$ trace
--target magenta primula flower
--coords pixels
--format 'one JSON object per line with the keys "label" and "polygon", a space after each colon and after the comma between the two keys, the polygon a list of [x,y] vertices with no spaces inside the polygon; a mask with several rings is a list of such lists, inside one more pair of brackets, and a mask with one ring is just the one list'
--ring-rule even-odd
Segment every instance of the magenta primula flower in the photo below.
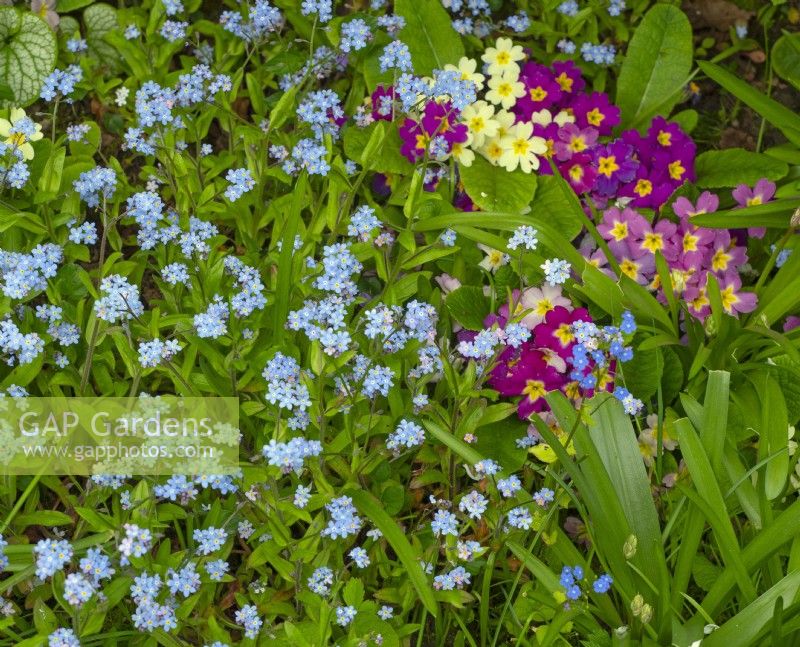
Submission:
{"label": "magenta primula flower", "polygon": [[620,185],[631,181],[635,176],[640,162],[633,158],[634,152],[633,148],[621,141],[617,140],[605,146],[598,146],[593,149],[593,157],[597,172],[594,188],[599,194],[607,196],[615,196]]}
{"label": "magenta primula flower", "polygon": [[630,246],[636,247],[634,231],[644,231],[647,225],[646,219],[633,209],[627,208],[623,210],[613,207],[604,211],[602,220],[597,229],[601,236],[607,241],[612,252],[616,255],[627,254]]}
{"label": "magenta primula flower", "polygon": [[595,92],[590,95],[580,95],[573,104],[573,111],[576,118],[576,123],[581,127],[593,127],[598,129],[601,135],[610,135],[613,127],[620,123],[620,109],[612,104],[605,93]]}
{"label": "magenta primula flower", "polygon": [[555,61],[552,65],[554,79],[559,86],[562,92],[561,99],[561,107],[564,107],[583,91],[585,87],[585,82],[582,77],[580,70],[572,60],[567,61]]}
{"label": "magenta primula flower", "polygon": [[393,86],[384,87],[383,85],[378,85],[371,95],[371,112],[373,120],[384,120],[391,121],[393,118],[393,107],[396,95],[395,90]]}
{"label": "magenta primula flower", "polygon": [[740,291],[742,285],[740,277],[735,273],[732,272],[725,275],[720,281],[720,287],[723,309],[730,315],[735,316],[739,313],[747,313],[752,311],[756,308],[757,302],[757,296],[753,293]]}
{"label": "magenta primula flower", "polygon": [[705,190],[699,197],[694,206],[688,198],[682,196],[676,199],[672,206],[675,213],[681,218],[689,218],[692,216],[717,212],[719,205],[719,199],[717,195]]}
{"label": "magenta primula flower", "polygon": [[537,348],[547,348],[553,351],[565,360],[570,357],[572,345],[576,342],[572,329],[572,324],[576,321],[591,321],[588,311],[583,308],[576,308],[571,311],[563,306],[559,306],[547,313],[544,321],[534,328],[533,342]]}
{"label": "magenta primula flower", "polygon": [[677,225],[666,219],[658,221],[655,225],[651,225],[644,217],[632,221],[631,226],[631,233],[633,237],[633,244],[638,245],[639,249],[644,253],[654,254],[658,251],[662,252],[667,260],[673,259],[677,256],[674,252],[674,246],[669,245],[677,230]]}
{"label": "magenta primula flower", "polygon": [[[746,207],[762,205],[768,202],[774,197],[776,190],[776,184],[764,178],[758,181],[752,190],[745,183],[738,186],[733,190],[732,194],[740,207]],[[760,228],[748,228],[748,234],[756,238],[762,238],[766,232],[766,228],[758,227]]]}
{"label": "magenta primula flower", "polygon": [[523,419],[527,418],[533,411],[541,411],[547,409],[547,404],[544,398],[548,392],[561,388],[566,382],[566,377],[547,363],[545,353],[525,343],[518,356],[511,361],[501,362],[493,369],[488,381],[489,385],[503,396],[507,397],[524,396],[518,404],[518,416]]}
{"label": "magenta primula flower", "polygon": [[468,140],[468,127],[464,124],[456,123],[458,111],[454,110],[449,102],[438,103],[434,101],[430,101],[426,104],[420,123],[410,118],[405,119],[399,130],[402,142],[401,153],[414,163],[423,157],[433,139],[441,137],[446,144],[449,151],[454,143],[462,143]]}
{"label": "magenta primula flower", "polygon": [[559,84],[554,80],[552,72],[549,68],[529,61],[523,68],[519,78],[525,88],[525,94],[518,99],[512,110],[517,117],[517,121],[529,121],[533,113],[541,110],[550,108],[560,100],[562,92]]}
{"label": "magenta primula flower", "polygon": [[573,155],[583,153],[593,147],[597,141],[599,134],[598,130],[592,127],[582,128],[573,123],[568,123],[557,130],[557,138],[554,145],[554,151],[558,160],[563,162],[571,159]]}
{"label": "magenta primula flower", "polygon": [[579,195],[591,191],[597,175],[597,171],[592,164],[592,159],[590,155],[583,153],[581,154],[573,155],[571,159],[558,165],[559,171],[562,175],[572,187],[575,192]]}

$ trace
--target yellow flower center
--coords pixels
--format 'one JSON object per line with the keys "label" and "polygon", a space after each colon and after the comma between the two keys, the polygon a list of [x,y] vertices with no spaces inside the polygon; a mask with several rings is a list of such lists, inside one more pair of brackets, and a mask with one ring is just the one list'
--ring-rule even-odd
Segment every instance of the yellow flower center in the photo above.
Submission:
{"label": "yellow flower center", "polygon": [[583,178],[584,174],[583,168],[579,165],[575,165],[569,169],[569,174],[571,178],[575,181],[579,181]]}
{"label": "yellow flower center", "polygon": [[523,156],[527,155],[530,145],[529,141],[525,139],[520,138],[515,140],[512,145],[512,149],[515,154],[519,156]]}
{"label": "yellow flower center", "polygon": [[475,116],[470,120],[468,125],[470,130],[477,133],[481,132],[485,127],[485,120],[479,116]]}
{"label": "yellow flower center", "polygon": [[662,235],[657,233],[652,232],[646,234],[642,243],[642,247],[653,253],[659,250],[663,249],[663,239]]}
{"label": "yellow flower center", "polygon": [[534,402],[545,395],[546,393],[544,382],[540,380],[527,380],[525,388],[523,390],[523,394],[527,396],[530,401]]}
{"label": "yellow flower center", "polygon": [[611,234],[617,242],[624,240],[628,235],[628,225],[626,222],[616,221],[614,225],[610,232]]}
{"label": "yellow flower center", "polygon": [[733,304],[734,305],[740,301],[740,298],[734,292],[733,286],[730,286],[721,291],[722,303],[724,310],[729,313],[732,313]]}
{"label": "yellow flower center", "polygon": [[746,203],[747,205],[748,206],[757,206],[762,204],[762,200],[760,195],[757,195],[748,199]]}
{"label": "yellow flower center", "polygon": [[507,65],[511,61],[511,57],[509,51],[501,51],[497,53],[496,62],[501,65]]}
{"label": "yellow flower center", "polygon": [[697,251],[697,243],[700,238],[688,232],[684,234],[683,243],[683,249],[684,253],[689,252]]}
{"label": "yellow flower center", "polygon": [[562,346],[566,346],[574,340],[574,336],[572,332],[570,324],[566,323],[562,323],[554,332],[554,335],[558,338],[562,345]]}
{"label": "yellow flower center", "polygon": [[416,134],[416,149],[424,151],[427,147],[428,143],[430,142],[430,138],[425,134]]}
{"label": "yellow flower center", "polygon": [[644,197],[652,193],[652,182],[646,179],[638,180],[634,190],[640,197]]}
{"label": "yellow flower center", "polygon": [[6,143],[15,148],[18,148],[27,142],[26,137],[24,133],[18,132],[10,135],[6,142]]}
{"label": "yellow flower center", "polygon": [[554,309],[554,306],[551,301],[543,297],[534,307],[534,312],[539,316],[543,317],[550,311]]}
{"label": "yellow flower center", "polygon": [[547,91],[540,86],[535,87],[537,88],[533,88],[529,91],[531,100],[539,102],[544,100],[548,95]]}
{"label": "yellow flower center", "polygon": [[686,170],[682,165],[680,160],[677,160],[669,164],[669,173],[671,178],[675,180],[680,180],[683,176]]}
{"label": "yellow flower center", "polygon": [[718,249],[712,258],[712,269],[715,271],[723,271],[727,270],[728,264],[732,257],[726,251],[722,249]]}
{"label": "yellow flower center", "polygon": [[572,92],[573,79],[566,74],[566,72],[562,72],[556,79],[561,89],[566,92]]}
{"label": "yellow flower center", "polygon": [[620,270],[630,278],[635,280],[638,274],[639,264],[630,259],[624,259],[620,266]]}
{"label": "yellow flower center", "polygon": [[513,92],[513,88],[510,83],[504,82],[499,85],[497,89],[498,94],[502,97],[506,97],[511,96]]}
{"label": "yellow flower center", "polygon": [[615,156],[609,156],[607,157],[600,157],[599,160],[598,169],[599,173],[604,174],[608,179],[615,172],[620,168],[616,161]]}
{"label": "yellow flower center", "polygon": [[605,118],[604,114],[596,108],[595,108],[588,112],[586,116],[588,123],[595,127],[599,127]]}
{"label": "yellow flower center", "polygon": [[582,136],[575,136],[570,140],[569,147],[572,152],[580,152],[584,151],[587,147],[585,140]]}
{"label": "yellow flower center", "polygon": [[671,133],[667,131],[660,131],[657,137],[657,140],[659,144],[666,147],[671,145]]}

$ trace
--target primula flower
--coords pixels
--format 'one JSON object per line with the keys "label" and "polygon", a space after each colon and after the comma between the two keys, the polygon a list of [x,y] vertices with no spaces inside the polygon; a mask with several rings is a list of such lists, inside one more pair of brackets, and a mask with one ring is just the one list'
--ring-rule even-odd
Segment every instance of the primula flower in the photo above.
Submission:
{"label": "primula flower", "polygon": [[4,143],[11,148],[19,151],[25,160],[31,160],[34,156],[34,150],[30,142],[39,141],[43,136],[41,129],[41,125],[33,122],[26,114],[24,110],[20,108],[13,108],[10,113],[10,119],[0,118],[0,137],[5,138]]}
{"label": "primula flower", "polygon": [[611,196],[615,195],[620,184],[630,182],[634,177],[640,163],[633,158],[634,149],[621,141],[616,141],[604,146],[597,146],[592,153],[598,174],[595,183],[595,189],[603,196]]}
{"label": "primula flower", "polygon": [[524,59],[525,55],[522,47],[518,45],[514,45],[512,40],[508,38],[498,38],[494,47],[490,47],[486,48],[481,58],[488,66],[487,70],[488,74],[494,76],[518,69],[516,62]]}
{"label": "primula flower", "polygon": [[517,99],[525,95],[525,85],[519,80],[518,71],[514,70],[510,70],[498,75],[491,77],[488,82],[489,92],[486,93],[486,99],[490,102],[496,105],[500,105],[506,110],[510,110],[516,103]]}
{"label": "primula flower", "polygon": [[[757,182],[753,190],[744,184],[739,185],[733,190],[732,194],[734,198],[741,207],[746,207],[762,205],[768,202],[774,197],[776,190],[776,184],[764,178]],[[758,238],[763,238],[766,232],[766,228],[760,227],[758,228],[748,228],[748,235]]]}
{"label": "primula flower", "polygon": [[583,128],[591,126],[598,129],[601,135],[610,135],[613,127],[620,123],[620,109],[612,104],[605,93],[594,92],[590,95],[580,95],[573,104],[573,110],[576,117],[576,123]]}
{"label": "primula flower", "polygon": [[757,302],[757,296],[753,293],[740,291],[742,284],[738,274],[730,273],[723,277],[720,283],[720,289],[723,308],[730,315],[735,316],[739,313],[747,313],[752,311],[756,308]]}
{"label": "primula flower", "polygon": [[518,166],[523,172],[528,173],[539,168],[540,163],[537,156],[542,155],[548,150],[544,139],[533,135],[533,123],[519,123],[501,140],[500,144],[503,149],[503,153],[498,163],[509,171],[514,171]]}
{"label": "primula flower", "polygon": [[496,136],[500,127],[500,123],[494,118],[495,114],[494,108],[485,101],[477,101],[464,109],[461,113],[460,117],[462,123],[466,125],[472,138],[472,145],[476,148],[482,147],[487,138],[492,138]]}
{"label": "primula flower", "polygon": [[475,84],[475,89],[479,91],[484,87],[485,76],[477,71],[477,60],[466,57],[461,57],[457,65],[447,64],[444,67],[445,71],[451,71],[458,72],[462,80],[467,80]]}

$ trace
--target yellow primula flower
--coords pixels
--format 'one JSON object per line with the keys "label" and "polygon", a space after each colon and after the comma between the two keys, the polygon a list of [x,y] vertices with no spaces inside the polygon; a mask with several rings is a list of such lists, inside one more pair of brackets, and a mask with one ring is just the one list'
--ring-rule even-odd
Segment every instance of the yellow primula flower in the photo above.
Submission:
{"label": "yellow primula flower", "polygon": [[516,62],[526,58],[522,47],[518,45],[514,45],[510,38],[499,38],[496,42],[495,47],[487,47],[481,58],[484,62],[488,64],[488,73],[493,76],[501,74],[518,67]]}
{"label": "yellow primula flower", "polygon": [[13,149],[18,149],[26,161],[34,158],[34,150],[30,142],[37,141],[42,139],[41,125],[33,123],[26,115],[25,111],[20,108],[11,109],[10,120],[6,119],[0,118],[0,137],[6,145]]}

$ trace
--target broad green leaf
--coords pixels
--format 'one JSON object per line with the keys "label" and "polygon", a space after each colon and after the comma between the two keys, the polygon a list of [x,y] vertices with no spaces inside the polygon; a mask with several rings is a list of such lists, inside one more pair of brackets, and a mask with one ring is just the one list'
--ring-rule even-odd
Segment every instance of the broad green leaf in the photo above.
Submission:
{"label": "broad green leaf", "polygon": [[689,419],[683,418],[674,422],[683,456],[693,481],[694,488],[681,484],[680,491],[690,499],[703,513],[714,532],[714,537],[718,545],[723,562],[733,572],[736,582],[745,598],[751,600],[755,598],[755,588],[749,578],[737,540],[737,537],[731,524],[722,494],[705,450]]}
{"label": "broad green leaf", "polygon": [[787,139],[800,146],[800,117],[795,112],[763,94],[751,86],[748,82],[741,79],[719,66],[709,62],[699,61],[698,65],[705,74],[754,110],[782,132]]}
{"label": "broad green leaf", "polygon": [[27,106],[38,98],[45,78],[54,68],[57,52],[57,45],[55,35],[45,21],[30,12],[22,12],[10,7],[0,7],[0,75],[0,79],[13,91],[14,99],[0,102],[2,106]]}
{"label": "broad green leaf", "polygon": [[86,39],[89,52],[105,63],[117,63],[119,56],[117,50],[105,40],[105,36],[119,27],[116,10],[108,4],[98,3],[87,7],[83,14],[83,21],[86,28]]}
{"label": "broad green leaf", "polygon": [[664,362],[660,348],[649,350],[636,350],[633,359],[620,365],[625,381],[625,385],[635,397],[646,401],[657,392],[662,376],[664,368]]}
{"label": "broad green leaf", "polygon": [[640,127],[657,114],[668,115],[681,96],[691,71],[693,46],[691,25],[685,14],[675,6],[657,3],[643,18],[630,42],[618,79],[616,102],[621,109],[623,125],[630,127]]}
{"label": "broad green leaf", "polygon": [[[394,174],[409,174],[414,167],[400,152],[401,142],[396,123],[378,122],[365,128],[349,127],[344,132],[344,148],[348,158],[355,160],[361,160],[362,165],[371,170],[383,173]],[[385,134],[380,144],[368,159],[362,159],[362,155],[374,132],[380,127],[385,128]]]}
{"label": "broad green leaf", "polygon": [[58,0],[57,8],[58,14],[67,13],[79,9],[92,4],[95,0]]}
{"label": "broad green leaf", "polygon": [[470,286],[461,286],[446,296],[445,302],[452,317],[465,328],[471,330],[480,330],[484,328],[483,321],[489,313],[489,304],[480,287]]}
{"label": "broad green leaf", "polygon": [[777,74],[794,85],[794,87],[800,89],[800,34],[794,33],[786,33],[777,40],[772,49],[771,54],[771,59],[773,68]]}
{"label": "broad green leaf", "polygon": [[374,496],[363,490],[351,490],[347,492],[352,498],[356,508],[370,520],[383,534],[405,569],[405,573],[416,590],[420,600],[429,613],[436,618],[438,613],[437,604],[431,587],[419,564],[416,553],[394,519],[386,513],[380,503]]}
{"label": "broad green leaf", "polygon": [[537,184],[535,175],[525,173],[519,169],[513,172],[508,172],[505,168],[493,165],[481,155],[477,155],[471,166],[459,166],[460,177],[463,183],[465,191],[473,202],[481,209],[487,211],[506,211],[514,213],[520,213],[528,207],[533,199]]}
{"label": "broad green leaf", "polygon": [[772,201],[765,204],[698,215],[691,217],[692,222],[699,226],[711,228],[733,228],[762,227],[782,229],[788,229],[794,212],[800,204],[800,200],[794,199],[785,199]]}
{"label": "broad green leaf", "polygon": [[786,576],[707,637],[702,641],[703,647],[728,647],[732,645],[752,645],[761,644],[759,638],[765,634],[771,621],[776,600],[782,599],[784,608],[792,605],[795,600],[800,589],[800,571],[794,571]]}
{"label": "broad green leaf", "polygon": [[752,379],[757,389],[761,403],[761,422],[759,430],[759,449],[758,456],[760,461],[770,458],[765,467],[764,478],[764,490],[766,497],[770,500],[777,498],[783,491],[789,471],[788,426],[788,416],[786,403],[778,383],[764,371],[754,375]]}
{"label": "broad green leaf", "polygon": [[396,0],[394,6],[395,13],[403,17],[407,23],[398,35],[399,39],[407,44],[410,52],[415,74],[422,76],[431,75],[433,69],[442,69],[446,63],[455,64],[465,54],[462,39],[453,28],[451,18],[439,0]]}
{"label": "broad green leaf", "polygon": [[698,186],[705,188],[735,187],[739,184],[753,185],[761,178],[776,180],[783,178],[788,171],[788,165],[781,161],[763,154],[756,153],[739,148],[733,148],[719,151],[708,151],[699,155],[696,159],[695,168],[697,178],[696,182]]}

